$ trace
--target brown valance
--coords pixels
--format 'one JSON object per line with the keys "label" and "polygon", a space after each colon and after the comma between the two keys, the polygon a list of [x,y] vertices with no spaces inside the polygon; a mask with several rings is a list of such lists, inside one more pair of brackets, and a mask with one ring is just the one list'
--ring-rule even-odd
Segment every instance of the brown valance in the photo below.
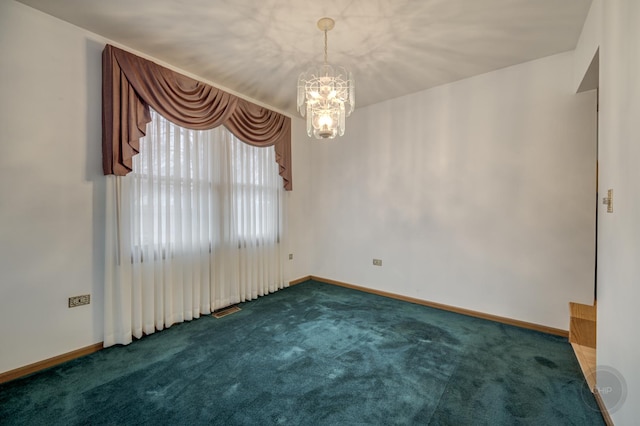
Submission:
{"label": "brown valance", "polygon": [[223,125],[239,139],[248,144],[261,147],[274,146],[285,190],[292,190],[291,143],[291,119],[285,116],[173,71],[108,44],[103,51],[103,167],[105,175],[111,174],[124,176],[132,170],[132,159],[140,150],[139,139],[146,134],[146,125],[151,121],[149,106],[170,121],[182,127],[198,130],[210,129]]}

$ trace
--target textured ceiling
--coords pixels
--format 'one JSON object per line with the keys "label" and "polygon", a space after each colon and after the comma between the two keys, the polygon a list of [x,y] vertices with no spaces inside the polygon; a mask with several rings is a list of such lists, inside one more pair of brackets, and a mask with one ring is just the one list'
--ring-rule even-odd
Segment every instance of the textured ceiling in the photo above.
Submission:
{"label": "textured ceiling", "polygon": [[351,67],[356,80],[356,108],[552,54],[574,49],[590,6],[590,0],[240,0],[19,0],[23,3],[197,75],[212,82],[288,113],[295,114],[295,92],[298,74],[323,58],[323,33],[315,27],[318,19],[326,15],[335,19],[337,25],[328,35],[329,62]]}

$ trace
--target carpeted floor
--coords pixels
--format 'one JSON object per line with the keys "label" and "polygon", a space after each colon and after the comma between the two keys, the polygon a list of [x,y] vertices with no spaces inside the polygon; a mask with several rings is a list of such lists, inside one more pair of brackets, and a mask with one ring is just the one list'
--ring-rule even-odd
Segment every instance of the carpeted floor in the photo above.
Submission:
{"label": "carpeted floor", "polygon": [[19,380],[0,385],[0,425],[122,425],[137,424],[160,425],[273,425],[599,425],[604,423],[582,376],[570,345],[566,339],[325,284],[310,281],[242,305],[241,311],[220,319],[205,317],[144,338],[126,347],[113,347]]}

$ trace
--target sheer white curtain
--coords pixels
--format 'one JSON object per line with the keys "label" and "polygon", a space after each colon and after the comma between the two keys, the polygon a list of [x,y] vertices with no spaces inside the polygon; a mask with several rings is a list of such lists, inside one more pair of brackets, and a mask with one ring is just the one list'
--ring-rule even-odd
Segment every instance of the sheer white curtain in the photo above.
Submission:
{"label": "sheer white curtain", "polygon": [[273,147],[259,148],[244,144],[222,126],[208,131],[187,130],[173,124],[152,111],[152,120],[147,129],[147,136],[141,140],[141,153],[134,157],[133,171],[125,177],[108,176],[107,203],[107,248],[105,294],[105,346],[130,343],[132,339],[211,312],[216,309],[273,292],[284,287],[282,242],[284,229],[285,195]]}

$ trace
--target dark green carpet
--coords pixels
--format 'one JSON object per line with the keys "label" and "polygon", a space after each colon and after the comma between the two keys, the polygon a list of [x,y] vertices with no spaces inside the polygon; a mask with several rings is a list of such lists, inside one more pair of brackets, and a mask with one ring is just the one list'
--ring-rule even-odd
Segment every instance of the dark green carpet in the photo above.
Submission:
{"label": "dark green carpet", "polygon": [[125,347],[113,347],[23,379],[0,385],[0,424],[21,425],[127,424],[314,425],[391,425],[395,424],[438,425],[515,425],[581,425],[604,424],[566,339],[477,319],[316,282],[307,282],[242,305],[242,311],[220,319],[208,317],[174,326]]}

